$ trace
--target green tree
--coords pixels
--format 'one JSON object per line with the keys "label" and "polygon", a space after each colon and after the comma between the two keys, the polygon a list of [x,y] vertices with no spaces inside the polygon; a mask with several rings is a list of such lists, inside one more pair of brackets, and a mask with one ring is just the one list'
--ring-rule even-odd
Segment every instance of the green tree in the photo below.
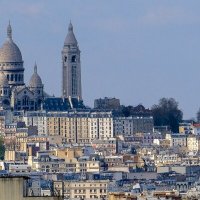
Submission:
{"label": "green tree", "polygon": [[174,132],[178,132],[179,123],[182,121],[183,115],[182,111],[178,108],[178,102],[173,98],[161,98],[158,105],[153,105],[151,109],[152,109],[152,111],[154,119],[154,125],[157,126],[166,126],[166,125],[170,126],[171,130]]}

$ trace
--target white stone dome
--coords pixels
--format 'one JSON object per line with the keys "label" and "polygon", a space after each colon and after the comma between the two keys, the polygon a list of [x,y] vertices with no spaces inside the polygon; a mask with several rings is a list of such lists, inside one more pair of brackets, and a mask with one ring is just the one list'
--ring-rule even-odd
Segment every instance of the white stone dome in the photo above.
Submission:
{"label": "white stone dome", "polygon": [[39,87],[43,87],[42,81],[40,77],[37,72],[37,65],[35,65],[34,70],[33,76],[32,74],[29,84],[29,87],[33,87],[34,88]]}
{"label": "white stone dome", "polygon": [[3,72],[0,72],[0,87],[7,86],[9,86],[7,78]]}
{"label": "white stone dome", "polygon": [[3,44],[2,48],[0,48],[0,63],[2,63],[7,62],[5,63],[14,62],[23,62],[22,57],[20,50],[16,44],[10,39],[6,39],[8,40]]}
{"label": "white stone dome", "polygon": [[12,29],[10,23],[9,24],[7,28],[7,39],[3,45],[0,49],[0,63],[4,63],[4,62],[8,63],[17,62],[23,62],[22,57],[21,51],[20,50],[17,45],[13,42],[12,37]]}

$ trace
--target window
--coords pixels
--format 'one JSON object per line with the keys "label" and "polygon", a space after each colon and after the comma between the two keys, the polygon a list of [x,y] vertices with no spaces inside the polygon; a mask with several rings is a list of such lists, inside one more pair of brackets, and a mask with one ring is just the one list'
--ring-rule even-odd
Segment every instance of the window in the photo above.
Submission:
{"label": "window", "polygon": [[71,59],[72,64],[73,63],[76,62],[76,56],[74,54]]}
{"label": "window", "polygon": [[24,96],[23,100],[22,101],[22,105],[25,106],[29,105],[29,97],[28,96]]}
{"label": "window", "polygon": [[77,93],[77,71],[76,66],[72,66],[72,95],[76,95]]}

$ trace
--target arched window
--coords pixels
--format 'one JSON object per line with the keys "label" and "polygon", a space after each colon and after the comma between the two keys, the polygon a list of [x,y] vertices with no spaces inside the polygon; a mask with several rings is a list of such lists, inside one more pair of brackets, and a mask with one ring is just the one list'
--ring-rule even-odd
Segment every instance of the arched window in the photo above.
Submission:
{"label": "arched window", "polygon": [[67,56],[65,56],[64,59],[65,63],[67,60]]}
{"label": "arched window", "polygon": [[71,59],[71,62],[76,62],[76,56],[74,54]]}
{"label": "arched window", "polygon": [[7,79],[9,82],[9,74],[7,74]]}
{"label": "arched window", "polygon": [[13,74],[11,74],[11,81],[13,81]]}
{"label": "arched window", "polygon": [[17,76],[19,75],[15,74],[15,81],[19,81],[17,79]]}

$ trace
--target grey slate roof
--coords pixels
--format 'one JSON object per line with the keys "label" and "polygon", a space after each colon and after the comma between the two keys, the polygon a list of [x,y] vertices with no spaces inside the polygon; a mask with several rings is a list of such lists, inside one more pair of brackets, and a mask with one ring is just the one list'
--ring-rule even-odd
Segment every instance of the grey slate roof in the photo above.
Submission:
{"label": "grey slate roof", "polygon": [[53,97],[48,97],[44,99],[43,108],[44,110],[49,111],[66,111],[72,109],[81,109],[85,108],[85,107],[82,101],[80,101],[77,99],[71,99],[71,104],[69,100],[70,99],[65,98]]}

